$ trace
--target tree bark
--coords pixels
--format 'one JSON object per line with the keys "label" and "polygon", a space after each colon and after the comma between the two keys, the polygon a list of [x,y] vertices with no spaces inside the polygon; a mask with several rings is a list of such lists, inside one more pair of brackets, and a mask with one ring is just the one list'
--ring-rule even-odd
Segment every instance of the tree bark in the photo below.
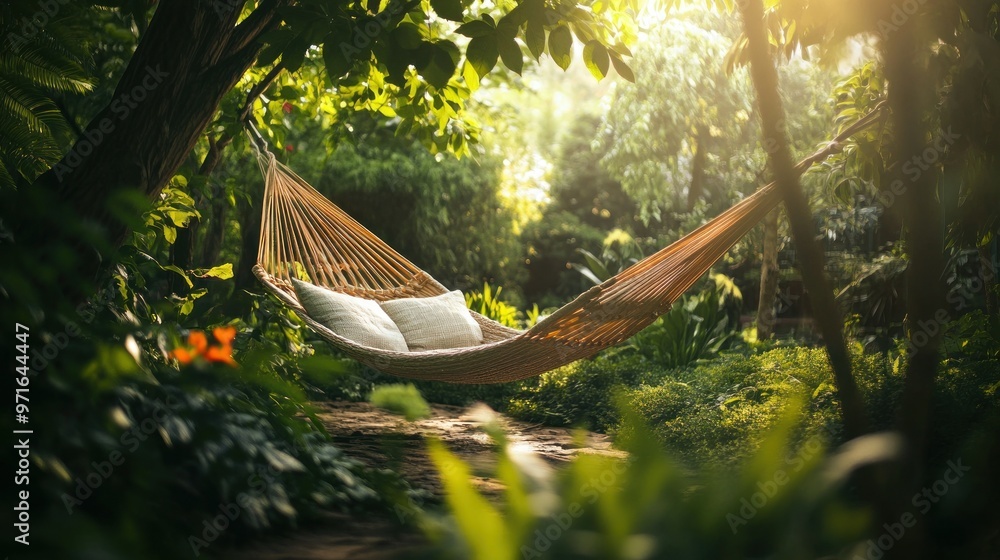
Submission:
{"label": "tree bark", "polygon": [[701,199],[704,191],[705,173],[707,154],[707,145],[709,137],[709,131],[707,127],[703,125],[699,125],[692,165],[692,177],[688,192],[687,203],[687,211],[689,212],[693,210],[698,200]]}
{"label": "tree bark", "polygon": [[254,196],[251,203],[243,202],[240,206],[240,213],[241,247],[239,259],[234,276],[236,290],[249,290],[259,285],[252,271],[253,266],[257,263],[257,251],[260,241],[260,233],[261,215],[263,208],[263,196]]}
{"label": "tree bark", "polygon": [[208,225],[205,231],[202,244],[202,250],[199,261],[199,266],[209,268],[218,265],[222,247],[224,246],[228,212],[228,202],[221,194],[211,200],[211,214],[208,220]]}
{"label": "tree bark", "polygon": [[[111,203],[119,192],[138,192],[148,198],[156,197],[186,158],[213,117],[223,96],[231,90],[252,64],[260,47],[256,37],[277,23],[275,7],[285,0],[263,0],[254,12],[237,25],[243,2],[223,3],[207,1],[162,0],[117,86],[112,100],[85,129],[84,133],[63,160],[38,179],[33,187],[53,192],[56,200],[71,208],[80,221],[96,225],[113,248],[124,242],[129,226],[113,211]],[[78,273],[90,278],[98,268],[101,256],[79,241],[66,240],[81,249]]]}
{"label": "tree bark", "polygon": [[997,269],[994,265],[994,262],[991,247],[996,244],[996,239],[992,243],[979,246],[978,250],[980,261],[980,275],[983,281],[986,311],[988,315],[997,315],[1000,311],[1000,306],[998,306],[998,298],[996,290],[997,286]]}
{"label": "tree bark", "polygon": [[757,336],[759,340],[769,339],[773,336],[776,319],[777,294],[779,277],[777,237],[780,209],[774,208],[766,217],[763,223],[764,234],[761,270],[760,293],[757,316]]}
{"label": "tree bark", "polygon": [[[944,227],[942,211],[937,199],[937,168],[921,164],[930,132],[926,119],[933,109],[930,89],[925,85],[934,83],[925,68],[930,44],[922,45],[915,34],[921,27],[920,21],[911,21],[890,36],[885,45],[885,69],[888,86],[888,100],[892,109],[895,142],[894,151],[901,163],[895,182],[904,186],[900,201],[904,224],[904,233],[909,260],[906,275],[906,296],[909,349],[900,421],[900,426],[907,443],[907,456],[900,466],[902,470],[896,504],[897,511],[905,511],[907,497],[920,488],[924,475],[928,431],[931,420],[931,400],[938,366],[940,336],[944,326],[940,316],[945,310],[943,274],[944,264]],[[923,545],[924,531],[918,524],[891,554],[897,558],[921,558],[928,554]],[[911,169],[922,169],[920,173],[913,174]]]}
{"label": "tree bark", "polygon": [[843,332],[843,321],[824,271],[824,255],[817,241],[810,209],[795,172],[786,130],[784,110],[779,93],[777,72],[769,50],[769,44],[763,24],[764,13],[761,0],[745,0],[739,3],[747,38],[752,78],[761,115],[764,144],[768,153],[770,165],[779,188],[782,192],[794,240],[800,256],[799,260],[805,286],[809,292],[817,323],[824,338],[838,391],[846,436],[855,437],[867,432],[867,420],[862,397],[851,372],[851,364]]}

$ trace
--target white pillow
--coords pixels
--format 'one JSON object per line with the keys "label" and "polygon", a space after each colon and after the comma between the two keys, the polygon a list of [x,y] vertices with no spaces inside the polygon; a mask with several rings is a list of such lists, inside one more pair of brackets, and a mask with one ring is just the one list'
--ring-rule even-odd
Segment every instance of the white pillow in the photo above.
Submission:
{"label": "white pillow", "polygon": [[292,282],[299,301],[310,317],[327,327],[335,333],[358,344],[369,347],[394,351],[407,352],[407,344],[402,334],[390,318],[375,301],[354,297],[310,284],[293,278]]}
{"label": "white pillow", "polygon": [[406,298],[381,302],[382,308],[396,324],[411,351],[442,349],[474,346],[482,343],[483,335],[480,326],[473,318],[466,306],[464,297],[461,292],[456,290],[442,295],[424,298]]}

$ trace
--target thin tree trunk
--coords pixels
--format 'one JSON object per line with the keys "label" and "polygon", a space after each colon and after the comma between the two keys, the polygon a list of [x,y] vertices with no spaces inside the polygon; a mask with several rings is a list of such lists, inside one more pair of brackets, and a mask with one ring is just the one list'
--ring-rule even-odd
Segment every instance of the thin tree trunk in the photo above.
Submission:
{"label": "thin tree trunk", "polygon": [[692,165],[692,177],[688,192],[687,205],[687,211],[689,212],[693,210],[698,200],[702,198],[704,190],[706,160],[708,147],[709,131],[707,127],[703,125],[699,125]]}
{"label": "thin tree trunk", "polygon": [[760,0],[743,0],[739,4],[746,33],[751,64],[751,73],[761,114],[764,145],[768,152],[770,165],[779,188],[782,192],[794,240],[799,253],[800,265],[805,286],[809,292],[817,323],[824,338],[838,391],[846,436],[855,437],[867,431],[867,420],[862,397],[851,372],[851,364],[843,332],[843,321],[824,271],[824,254],[816,240],[812,214],[795,172],[784,123],[785,115],[778,89],[778,75],[769,51],[769,44],[763,23],[763,7]]}
{"label": "thin tree trunk", "polygon": [[777,296],[779,275],[778,258],[778,244],[777,240],[780,209],[775,207],[766,217],[763,223],[764,232],[760,287],[760,293],[757,316],[757,337],[761,340],[769,339],[773,336],[776,319]]}
{"label": "thin tree trunk", "polygon": [[[171,247],[171,264],[183,270],[188,270],[192,268],[193,256],[197,231],[201,221],[193,219],[188,222],[187,226],[178,229],[175,241]],[[170,290],[175,293],[182,289],[182,286],[187,286],[179,275],[171,275],[170,284]]]}
{"label": "thin tree trunk", "polygon": [[[219,254],[224,241],[226,208],[227,202],[222,196],[213,196],[210,202],[212,211],[208,221],[209,228],[205,235],[200,262],[202,266],[208,267],[216,266]],[[232,137],[225,133],[218,141],[213,136],[209,140],[209,150],[197,174],[208,179],[221,161],[223,151],[232,141]]]}
{"label": "thin tree trunk", "polygon": [[201,266],[206,267],[217,266],[225,239],[226,225],[227,227],[228,201],[221,195],[212,198],[212,212],[205,232],[200,259]]}
{"label": "thin tree trunk", "polygon": [[980,275],[983,281],[986,310],[988,315],[995,315],[1000,313],[1000,309],[998,309],[998,298],[996,290],[997,286],[997,269],[994,265],[991,248],[996,242],[979,246],[978,250],[980,261]]}
{"label": "thin tree trunk", "polygon": [[247,290],[259,285],[252,271],[253,266],[257,263],[257,251],[260,240],[260,232],[261,214],[263,207],[263,196],[254,196],[251,203],[242,202],[240,210],[241,247],[238,265],[234,276],[236,290]]}
{"label": "thin tree trunk", "polygon": [[[920,488],[923,478],[927,447],[927,436],[932,414],[931,401],[938,365],[940,336],[944,326],[941,313],[945,314],[943,274],[944,232],[943,216],[937,198],[937,168],[929,166],[903,164],[895,180],[904,186],[900,201],[905,228],[904,232],[909,261],[906,273],[907,289],[906,299],[910,355],[907,363],[900,426],[907,443],[908,458],[899,465],[902,470],[896,498],[896,511],[889,513],[893,518],[908,507],[907,498]],[[930,45],[921,45],[915,34],[921,27],[920,21],[910,21],[890,36],[885,45],[885,69],[888,86],[888,100],[892,109],[895,144],[894,151],[901,162],[922,162],[929,131],[926,120],[932,109],[930,92],[925,85],[933,82],[925,69]],[[923,527],[917,523],[892,551],[892,557],[911,559],[926,557]],[[923,171],[911,173],[916,167]]]}

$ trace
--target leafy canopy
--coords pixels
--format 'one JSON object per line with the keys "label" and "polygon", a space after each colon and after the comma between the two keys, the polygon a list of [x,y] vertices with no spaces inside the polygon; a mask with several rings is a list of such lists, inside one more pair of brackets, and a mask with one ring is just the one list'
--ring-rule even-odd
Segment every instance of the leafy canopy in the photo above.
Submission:
{"label": "leafy canopy", "polygon": [[535,0],[488,2],[477,0],[381,0],[341,3],[324,0],[306,0],[279,9],[284,23],[261,38],[266,44],[257,63],[264,68],[276,63],[292,73],[312,64],[324,68],[325,90],[337,96],[340,106],[373,112],[397,119],[397,134],[414,134],[434,152],[451,152],[461,156],[470,154],[468,142],[476,136],[479,124],[463,112],[472,94],[500,65],[519,75],[524,70],[525,59],[537,61],[545,54],[565,70],[571,63],[574,45],[580,45],[584,63],[595,77],[604,78],[613,69],[629,80],[633,75],[625,60],[632,54],[626,45],[634,41],[637,32],[634,18],[638,10],[637,0],[558,2]]}

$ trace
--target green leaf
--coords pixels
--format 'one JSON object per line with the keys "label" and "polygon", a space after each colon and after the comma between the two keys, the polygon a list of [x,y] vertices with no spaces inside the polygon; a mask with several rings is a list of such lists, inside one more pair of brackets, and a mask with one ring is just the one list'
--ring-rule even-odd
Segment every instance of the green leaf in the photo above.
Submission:
{"label": "green leaf", "polygon": [[537,19],[532,19],[527,22],[525,36],[527,45],[533,57],[538,60],[545,48],[545,33],[543,23]]}
{"label": "green leaf", "polygon": [[603,279],[607,279],[612,276],[603,261],[592,253],[579,247],[576,251],[584,256],[590,269],[596,275]]}
{"label": "green leaf", "polygon": [[429,57],[426,66],[420,70],[421,74],[428,83],[433,86],[440,89],[446,86],[457,68],[457,64],[458,50],[453,43],[446,41],[442,41],[428,45],[429,51]]}
{"label": "green leaf", "polygon": [[610,50],[617,53],[622,56],[626,56],[631,57],[632,55],[631,51],[624,45],[619,43],[614,45],[609,46]]}
{"label": "green leaf", "polygon": [[461,22],[464,18],[464,11],[460,0],[431,0],[430,3],[435,12],[441,17],[452,21]]}
{"label": "green leaf", "polygon": [[195,301],[207,294],[207,289],[201,288],[193,291],[185,298],[179,309],[180,315],[185,316],[189,315],[193,311],[194,307]]}
{"label": "green leaf", "polygon": [[374,406],[405,417],[409,421],[430,417],[431,409],[416,387],[412,384],[392,384],[376,387],[369,396],[369,402]]}
{"label": "green leaf", "polygon": [[164,237],[167,242],[172,245],[176,242],[177,234],[176,228],[170,226],[164,225],[163,230]]}
{"label": "green leaf", "polygon": [[498,57],[497,38],[493,35],[473,38],[469,43],[466,53],[467,59],[481,78],[485,76],[495,67]]}
{"label": "green leaf", "polygon": [[278,57],[283,51],[287,45],[294,37],[294,33],[289,28],[280,28],[268,32],[261,36],[260,41],[265,44],[260,53],[257,60],[257,65],[261,67],[270,66]]}
{"label": "green leaf", "polygon": [[568,27],[564,25],[560,25],[550,32],[548,41],[549,53],[553,60],[561,69],[566,70],[571,62],[571,53],[573,41],[572,35]]}
{"label": "green leaf", "polygon": [[428,452],[440,476],[446,497],[446,501],[456,520],[457,526],[471,552],[472,558],[512,558],[517,556],[516,542],[499,511],[472,486],[470,468],[457,457],[448,451],[441,442],[435,439],[427,439]]}
{"label": "green leaf", "polygon": [[595,285],[600,285],[603,281],[594,274],[590,269],[583,265],[578,263],[571,263],[571,267],[576,270],[582,275]]}
{"label": "green leaf", "polygon": [[497,24],[497,33],[501,41],[509,40],[513,40],[516,36],[522,23],[524,23],[523,17],[524,12],[519,12],[515,9],[500,20]]}
{"label": "green leaf", "polygon": [[624,79],[632,83],[635,83],[635,77],[630,67],[623,61],[617,57],[611,57],[612,63],[617,73]]}
{"label": "green leaf", "polygon": [[497,30],[484,20],[474,20],[457,27],[456,32],[462,35],[472,38],[481,37],[494,34]]}
{"label": "green leaf", "polygon": [[155,383],[155,379],[140,366],[128,351],[124,347],[105,345],[97,346],[97,353],[95,359],[86,365],[81,372],[83,378],[87,380],[101,390],[108,390],[121,385],[127,379],[138,379]]}
{"label": "green leaf", "polygon": [[323,46],[323,59],[327,74],[334,84],[343,76],[348,73],[353,65],[353,60],[347,56],[348,51],[341,49],[333,34],[327,36]]}
{"label": "green leaf", "polygon": [[609,67],[609,57],[607,49],[595,39],[587,43],[583,50],[583,59],[589,71],[599,80],[603,79],[607,74]]}
{"label": "green leaf", "polygon": [[185,227],[190,219],[196,216],[196,212],[180,210],[168,210],[166,213],[167,215],[176,227]]}
{"label": "green leaf", "polygon": [[467,60],[463,66],[462,74],[465,81],[471,92],[474,92],[479,89],[480,84],[480,80],[477,72],[472,65]]}
{"label": "green leaf", "polygon": [[419,28],[411,23],[403,22],[393,31],[392,35],[397,44],[404,49],[409,50],[415,50],[422,44],[423,38]]}
{"label": "green leaf", "polygon": [[284,68],[290,73],[294,73],[300,68],[304,60],[306,52],[310,46],[308,42],[303,42],[299,36],[288,45],[282,54],[282,60]]}
{"label": "green leaf", "polygon": [[311,24],[315,19],[315,13],[300,6],[281,6],[274,9],[281,17],[283,21],[293,28],[305,27]]}
{"label": "green leaf", "polygon": [[210,277],[224,280],[232,278],[234,276],[233,269],[233,265],[230,263],[226,263],[209,269],[197,276],[202,278],[206,278]]}
{"label": "green leaf", "polygon": [[523,55],[520,47],[514,39],[508,40],[501,40],[497,45],[501,59],[506,67],[519,75],[523,72]]}
{"label": "green leaf", "polygon": [[185,282],[189,288],[193,288],[193,284],[186,272],[180,268],[175,265],[167,265],[165,266],[159,266],[162,270],[175,272],[177,274],[182,277]]}

